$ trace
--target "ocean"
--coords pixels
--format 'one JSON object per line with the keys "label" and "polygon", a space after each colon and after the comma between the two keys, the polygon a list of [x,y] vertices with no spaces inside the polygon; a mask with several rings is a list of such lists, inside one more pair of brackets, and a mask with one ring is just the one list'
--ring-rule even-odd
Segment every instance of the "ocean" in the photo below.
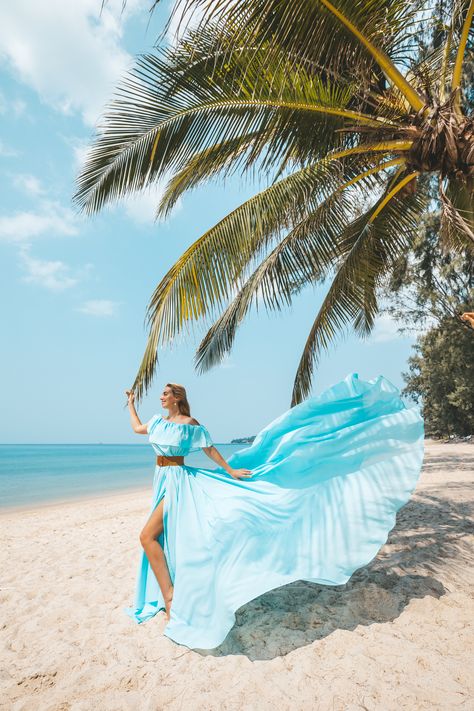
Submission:
{"label": "ocean", "polygon": [[[5,444],[0,446],[0,509],[34,506],[96,496],[110,492],[118,492],[150,487],[150,494],[155,468],[155,455],[150,445],[120,444],[25,444],[16,445]],[[185,463],[192,466],[214,469],[218,466],[203,451],[185,456]],[[249,446],[240,444],[215,444],[225,460],[234,452]]]}

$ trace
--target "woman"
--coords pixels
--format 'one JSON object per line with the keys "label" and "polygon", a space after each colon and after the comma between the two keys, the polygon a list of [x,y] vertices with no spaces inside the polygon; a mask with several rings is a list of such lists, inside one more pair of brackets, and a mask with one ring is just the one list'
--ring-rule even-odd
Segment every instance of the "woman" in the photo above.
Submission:
{"label": "woman", "polygon": [[[148,520],[140,535],[140,540],[150,565],[162,591],[165,604],[166,620],[170,620],[170,610],[173,594],[173,587],[163,550],[157,539],[163,531],[163,520],[164,494]],[[166,421],[179,424],[199,426],[199,422],[190,416],[190,409],[184,386],[169,382],[165,387],[161,396],[161,407],[168,410]],[[229,473],[233,478],[243,478],[251,476],[251,472],[246,469],[232,469],[227,463],[212,443],[209,447],[203,447],[206,454]],[[132,427],[137,434],[148,434],[153,420],[143,425],[138,417],[134,404],[134,392],[126,391],[130,413]],[[157,467],[171,466],[173,462],[183,465],[183,456],[168,457],[164,456],[160,452],[157,458]],[[159,475],[166,478],[166,472],[159,470]],[[155,448],[159,452],[160,445],[156,443]],[[166,490],[162,480],[163,493]]]}
{"label": "woman", "polygon": [[[143,547],[139,564],[134,607],[124,609],[139,624],[164,609],[167,621],[164,635],[191,648],[213,649],[223,641],[235,622],[235,611],[245,603],[267,591],[300,579],[327,585],[345,584],[354,571],[373,559],[395,524],[396,512],[408,501],[419,477],[423,459],[423,420],[417,408],[406,408],[396,387],[382,376],[363,382],[354,372],[319,396],[311,398],[283,413],[260,432],[250,446],[231,455],[227,463],[214,446],[208,430],[191,416],[184,386],[168,382],[160,400],[169,417],[156,414],[144,425],[135,411],[133,392],[127,391],[132,427],[136,433],[146,434],[157,455],[151,512],[139,538]],[[219,466],[213,469],[187,466],[183,456],[201,449]]]}

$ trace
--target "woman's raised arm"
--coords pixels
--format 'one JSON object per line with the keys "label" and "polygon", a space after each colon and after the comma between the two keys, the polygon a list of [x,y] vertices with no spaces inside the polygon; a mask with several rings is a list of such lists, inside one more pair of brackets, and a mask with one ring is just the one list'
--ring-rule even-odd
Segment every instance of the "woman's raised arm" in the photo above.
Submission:
{"label": "woman's raised arm", "polygon": [[140,419],[136,411],[134,403],[134,399],[135,395],[133,391],[127,390],[125,392],[128,398],[128,404],[131,420],[131,424],[132,428],[136,433],[141,434],[147,434],[147,424],[142,424]]}

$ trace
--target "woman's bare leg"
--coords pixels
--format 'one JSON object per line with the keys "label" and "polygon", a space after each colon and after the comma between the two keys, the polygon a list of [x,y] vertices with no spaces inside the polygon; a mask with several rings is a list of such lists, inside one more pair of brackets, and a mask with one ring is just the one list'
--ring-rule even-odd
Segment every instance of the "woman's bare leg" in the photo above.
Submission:
{"label": "woman's bare leg", "polygon": [[169,622],[172,598],[174,589],[171,580],[164,552],[157,539],[163,530],[163,516],[164,496],[151,515],[140,534],[140,541],[159,585],[165,602],[166,612],[166,618]]}

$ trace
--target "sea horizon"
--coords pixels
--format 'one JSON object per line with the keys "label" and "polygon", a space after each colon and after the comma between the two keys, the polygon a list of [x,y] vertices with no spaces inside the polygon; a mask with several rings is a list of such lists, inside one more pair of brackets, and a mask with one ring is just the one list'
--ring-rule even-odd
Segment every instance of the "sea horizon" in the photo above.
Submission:
{"label": "sea horizon", "polygon": [[[155,455],[149,443],[42,443],[0,444],[0,511],[76,500],[98,496],[109,493],[118,493],[149,487],[151,491],[155,467]],[[184,460],[189,466],[214,469],[218,466],[201,450],[190,454]],[[243,448],[243,444],[215,443],[224,458]]]}

